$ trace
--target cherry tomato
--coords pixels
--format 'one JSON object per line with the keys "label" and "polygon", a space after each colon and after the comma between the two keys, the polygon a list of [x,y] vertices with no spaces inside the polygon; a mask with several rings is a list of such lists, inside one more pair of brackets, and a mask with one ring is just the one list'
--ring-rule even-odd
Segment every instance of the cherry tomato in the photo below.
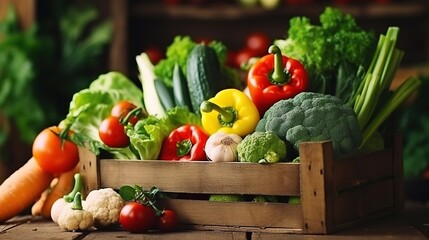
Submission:
{"label": "cherry tomato", "polygon": [[108,146],[114,148],[120,148],[127,147],[129,144],[129,139],[125,132],[125,128],[120,122],[120,118],[115,116],[108,116],[108,117],[104,119],[100,125],[98,130],[99,132],[99,136],[103,143]]}
{"label": "cherry tomato", "polygon": [[145,53],[146,53],[153,64],[156,64],[165,57],[164,53],[161,49],[161,48],[153,46],[154,47],[149,47],[145,49]]}
{"label": "cherry tomato", "polygon": [[177,224],[177,216],[175,212],[167,209],[163,211],[163,212],[157,219],[157,228],[162,231],[164,232],[168,232],[172,231],[176,228]]}
{"label": "cherry tomato", "polygon": [[245,40],[245,47],[249,49],[254,52],[254,56],[262,56],[268,54],[268,49],[271,44],[269,37],[265,34],[261,32],[253,32],[248,35]]}
{"label": "cherry tomato", "polygon": [[138,202],[129,202],[121,209],[119,221],[123,228],[130,232],[135,233],[141,233],[146,232],[155,226],[156,221],[156,217],[155,212],[153,209]]}
{"label": "cherry tomato", "polygon": [[36,137],[33,143],[32,148],[32,154],[36,161],[44,171],[54,174],[59,174],[70,171],[78,164],[79,160],[78,148],[76,144],[69,140],[65,140],[61,139],[59,135],[62,129],[56,126],[52,126],[41,131]]}
{"label": "cherry tomato", "polygon": [[[115,104],[111,111],[111,116],[120,117],[118,118],[125,117],[126,117],[129,112],[136,108],[137,108],[137,106],[130,102],[126,100],[122,100],[124,101],[119,101],[119,102]],[[135,124],[139,119],[139,117],[138,116],[134,116],[129,119],[129,121],[130,123]]]}

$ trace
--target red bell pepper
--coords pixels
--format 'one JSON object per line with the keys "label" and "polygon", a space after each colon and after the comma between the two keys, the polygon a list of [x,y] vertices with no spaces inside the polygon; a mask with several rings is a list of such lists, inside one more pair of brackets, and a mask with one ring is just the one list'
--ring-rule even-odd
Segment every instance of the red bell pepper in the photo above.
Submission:
{"label": "red bell pepper", "polygon": [[172,131],[166,139],[164,139],[161,149],[159,159],[164,160],[183,160],[187,161],[192,160],[207,160],[207,158],[204,149],[206,143],[209,136],[202,127],[194,125],[184,125]]}
{"label": "red bell pepper", "polygon": [[306,90],[308,86],[308,78],[307,73],[303,65],[297,60],[283,56],[278,46],[272,45],[269,49],[269,54],[262,57],[252,66],[248,73],[247,84],[251,97],[258,109],[261,117],[275,102],[280,100],[294,97],[297,94]]}

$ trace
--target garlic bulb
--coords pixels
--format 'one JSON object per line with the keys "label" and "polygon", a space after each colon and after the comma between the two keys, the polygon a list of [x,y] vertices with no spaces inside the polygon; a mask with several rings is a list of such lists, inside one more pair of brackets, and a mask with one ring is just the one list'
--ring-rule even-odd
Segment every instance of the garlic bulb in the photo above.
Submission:
{"label": "garlic bulb", "polygon": [[205,148],[206,155],[209,160],[215,162],[232,162],[237,160],[237,145],[243,140],[239,135],[231,133],[226,133],[221,131],[217,131],[209,137],[206,143]]}

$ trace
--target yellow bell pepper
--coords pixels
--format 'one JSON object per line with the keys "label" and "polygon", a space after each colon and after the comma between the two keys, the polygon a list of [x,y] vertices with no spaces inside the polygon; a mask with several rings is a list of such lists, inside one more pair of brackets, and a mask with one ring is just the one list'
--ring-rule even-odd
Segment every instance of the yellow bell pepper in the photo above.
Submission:
{"label": "yellow bell pepper", "polygon": [[218,131],[222,131],[228,133],[234,133],[242,137],[243,137],[255,131],[256,126],[260,119],[260,116],[255,104],[253,102],[245,93],[237,89],[230,88],[219,91],[213,98],[203,102],[200,106],[202,125],[206,132],[210,135]]}

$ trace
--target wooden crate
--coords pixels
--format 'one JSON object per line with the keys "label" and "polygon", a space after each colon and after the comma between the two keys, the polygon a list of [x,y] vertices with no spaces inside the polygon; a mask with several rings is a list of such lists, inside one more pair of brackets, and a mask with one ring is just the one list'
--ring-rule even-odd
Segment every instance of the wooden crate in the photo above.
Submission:
{"label": "wooden crate", "polygon": [[124,185],[138,184],[148,189],[154,185],[162,191],[174,193],[209,194],[234,194],[292,196],[301,196],[301,204],[248,202],[211,202],[206,200],[170,199],[165,201],[165,206],[178,212],[181,228],[255,232],[328,234],[341,229],[396,213],[403,209],[403,181],[402,142],[401,137],[396,137],[393,144],[384,150],[362,155],[352,156],[344,159],[334,160],[331,141],[301,143],[300,148],[300,163],[287,163],[265,164],[231,162],[227,163],[162,161],[158,160],[125,160],[99,159],[91,152],[84,148],[80,148],[81,173],[84,178],[87,192],[94,189],[110,187],[116,189]]}

